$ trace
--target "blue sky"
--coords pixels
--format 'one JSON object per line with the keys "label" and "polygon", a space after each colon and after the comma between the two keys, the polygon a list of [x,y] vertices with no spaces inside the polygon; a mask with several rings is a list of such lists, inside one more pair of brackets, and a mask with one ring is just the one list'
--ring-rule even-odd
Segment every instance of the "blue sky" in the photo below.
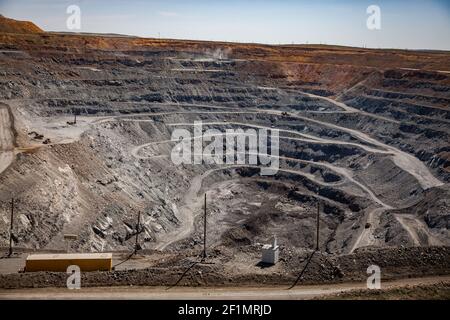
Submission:
{"label": "blue sky", "polygon": [[[305,43],[319,43],[371,47],[421,49],[443,49],[450,50],[450,1],[436,0],[296,0],[229,0],[225,1],[203,0],[158,0],[152,1],[134,0],[0,0],[0,13],[8,17],[24,20],[31,20],[45,30],[52,31],[66,31],[66,8],[73,3],[81,7],[81,32],[120,33],[140,36],[185,39],[217,40],[276,44]],[[381,30],[368,30],[366,26],[367,15],[366,10],[369,5],[378,5],[381,10]]]}

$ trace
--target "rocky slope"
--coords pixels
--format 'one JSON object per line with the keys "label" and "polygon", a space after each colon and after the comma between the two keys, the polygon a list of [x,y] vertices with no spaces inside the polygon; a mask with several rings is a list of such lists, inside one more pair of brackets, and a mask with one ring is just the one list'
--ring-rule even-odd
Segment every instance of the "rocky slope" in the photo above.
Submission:
{"label": "rocky slope", "polygon": [[[71,245],[78,250],[97,251],[129,249],[133,247],[138,212],[142,212],[141,247],[160,249],[200,249],[202,224],[201,220],[203,192],[208,194],[209,246],[222,246],[239,251],[268,241],[274,233],[286,247],[311,248],[314,244],[316,202],[321,204],[321,250],[333,254],[348,253],[363,247],[449,245],[450,119],[450,54],[446,52],[423,52],[320,46],[275,46],[54,34],[13,34],[0,28],[0,98],[2,102],[0,128],[1,137],[14,137],[14,147],[2,148],[0,159],[0,244],[7,245],[9,228],[9,198],[15,196],[17,215],[14,234],[15,246],[43,249],[63,249],[63,234],[76,233],[80,238]],[[177,127],[190,129],[195,120],[203,120],[205,129],[266,128],[280,130],[280,173],[271,177],[261,177],[256,168],[242,166],[224,167],[209,164],[176,166],[170,160],[172,130]]]}

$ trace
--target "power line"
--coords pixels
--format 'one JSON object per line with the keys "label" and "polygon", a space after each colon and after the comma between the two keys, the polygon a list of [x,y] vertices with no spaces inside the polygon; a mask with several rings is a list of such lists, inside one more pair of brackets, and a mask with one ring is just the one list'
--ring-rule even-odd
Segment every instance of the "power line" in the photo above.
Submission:
{"label": "power line", "polygon": [[317,202],[317,217],[316,234],[316,251],[319,251],[319,239],[320,221],[320,204],[321,203]]}
{"label": "power line", "polygon": [[192,268],[198,264],[203,263],[204,263],[207,257],[206,245],[207,225],[207,195],[205,191],[204,198],[204,212],[203,223],[204,221],[203,230],[203,251],[200,259],[196,261],[195,261],[185,270],[174,284],[169,286],[166,290],[168,290],[178,285],[185,276]]}
{"label": "power line", "polygon": [[203,261],[203,258],[192,263],[182,274],[177,280],[175,283],[166,288],[166,290],[168,290],[178,285],[188,272],[195,266]]}
{"label": "power line", "polygon": [[317,251],[318,250],[314,250],[311,254],[307,260],[306,264],[305,265],[299,275],[294,282],[288,289],[288,290],[291,289],[296,286],[298,282],[299,282],[303,275],[310,263],[314,255]]}
{"label": "power line", "polygon": [[320,204],[321,203],[317,202],[317,206],[316,225],[316,245],[315,249],[308,258],[306,263],[302,270],[294,282],[288,289],[288,290],[293,288],[299,282],[310,263],[315,253],[319,251],[319,240],[320,220]]}
{"label": "power line", "polygon": [[141,211],[138,211],[138,219],[136,228],[135,241],[134,251],[124,260],[116,264],[112,267],[113,269],[113,270],[118,266],[126,262],[132,258],[132,256],[136,255],[138,250],[139,250],[139,237],[138,239],[139,233],[143,232],[142,231],[140,225]]}
{"label": "power line", "polygon": [[205,191],[204,198],[204,224],[203,241],[203,260],[205,260],[207,256],[206,249],[206,240],[207,222],[207,217],[206,200],[206,193]]}
{"label": "power line", "polygon": [[139,249],[139,233],[141,232],[140,227],[140,223],[141,211],[138,211],[138,219],[136,228],[136,232],[135,247],[134,254],[136,254]]}
{"label": "power line", "polygon": [[13,251],[12,244],[13,246],[13,235],[12,237],[13,229],[14,209],[14,198],[12,198],[11,201],[11,208],[10,223],[10,227],[9,244],[9,250],[8,257],[10,257],[12,255]]}

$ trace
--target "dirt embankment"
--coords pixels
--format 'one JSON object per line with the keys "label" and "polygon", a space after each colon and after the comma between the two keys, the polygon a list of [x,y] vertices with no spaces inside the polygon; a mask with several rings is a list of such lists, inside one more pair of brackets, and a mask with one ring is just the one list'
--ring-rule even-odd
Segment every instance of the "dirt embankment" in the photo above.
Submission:
{"label": "dirt embankment", "polygon": [[354,290],[347,292],[326,296],[322,299],[341,300],[450,300],[450,281],[444,281],[436,283],[419,285],[409,285],[402,287],[377,290]]}
{"label": "dirt embankment", "polygon": [[[432,248],[408,248],[374,249],[360,250],[351,255],[334,256],[317,253],[310,258],[311,252],[305,252],[300,256],[294,255],[292,250],[284,249],[282,253],[284,258],[275,267],[267,268],[257,267],[247,269],[247,273],[226,261],[232,257],[218,256],[217,251],[211,255],[207,262],[194,264],[197,260],[192,258],[176,256],[146,269],[136,270],[126,270],[107,272],[91,272],[82,274],[82,286],[87,287],[120,286],[171,286],[176,284],[180,286],[215,286],[224,287],[228,286],[283,285],[289,286],[297,279],[301,270],[306,269],[297,284],[341,283],[366,280],[368,276],[367,269],[370,265],[378,265],[381,269],[382,280],[387,280],[438,275],[447,275],[450,267],[450,248],[444,247]],[[47,287],[65,287],[67,278],[66,273],[38,272],[34,273],[7,274],[0,276],[0,288],[9,289]],[[253,252],[246,252],[253,260],[256,250]]]}

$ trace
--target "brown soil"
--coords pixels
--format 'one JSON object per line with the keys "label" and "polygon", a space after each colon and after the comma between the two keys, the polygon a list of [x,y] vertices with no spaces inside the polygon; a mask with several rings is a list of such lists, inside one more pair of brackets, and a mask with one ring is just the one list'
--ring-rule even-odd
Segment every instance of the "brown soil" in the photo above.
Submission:
{"label": "brown soil", "polygon": [[[276,266],[267,268],[258,264],[257,251],[247,249],[242,253],[248,256],[246,265],[226,256],[225,252],[214,251],[205,263],[196,263],[201,259],[188,256],[176,255],[145,262],[153,266],[148,268],[136,270],[120,270],[109,272],[91,272],[82,274],[82,282],[84,287],[118,286],[170,286],[174,285],[185,286],[225,286],[284,285],[288,286],[294,282],[306,264],[311,252],[295,254],[293,250],[284,249],[281,253],[283,258]],[[367,269],[372,263],[381,267],[382,280],[388,280],[439,275],[448,275],[450,264],[450,248],[437,247],[435,248],[371,249],[359,250],[354,254],[339,256],[332,256],[321,253],[314,254],[298,284],[339,283],[357,281],[364,281],[368,278]],[[0,276],[0,288],[10,288],[65,287],[67,278],[65,273],[38,272],[34,273],[5,274]],[[147,257],[139,256],[128,264],[129,269],[139,265],[139,261]],[[251,261],[255,261],[255,265],[250,265]]]}

